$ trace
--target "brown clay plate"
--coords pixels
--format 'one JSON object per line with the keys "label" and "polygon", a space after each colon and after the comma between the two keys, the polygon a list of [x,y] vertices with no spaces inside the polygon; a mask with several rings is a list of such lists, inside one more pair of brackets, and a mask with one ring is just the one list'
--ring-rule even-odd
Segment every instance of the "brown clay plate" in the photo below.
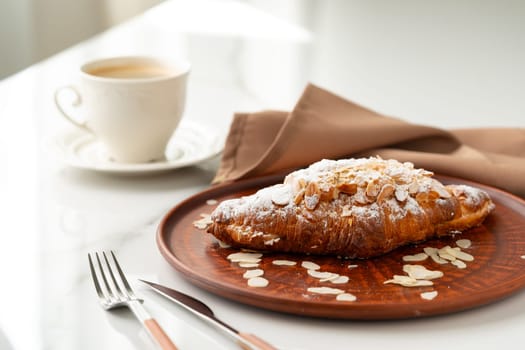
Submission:
{"label": "brown clay plate", "polygon": [[[384,256],[367,260],[348,260],[331,257],[265,253],[259,267],[265,271],[264,277],[269,280],[269,286],[262,288],[249,287],[242,276],[245,270],[226,258],[236,249],[220,248],[212,236],[194,227],[193,222],[199,218],[201,213],[210,213],[216,206],[205,204],[208,199],[222,200],[249,194],[263,187],[281,181],[283,176],[273,176],[224,185],[208,189],[189,198],[171,210],[163,219],[158,229],[157,242],[161,253],[170,264],[192,283],[215,294],[239,302],[280,312],[319,317],[350,319],[388,319],[418,317],[450,313],[475,307],[490,303],[512,294],[525,286],[525,259],[521,258],[525,253],[525,201],[506,192],[487,186],[453,178],[438,177],[443,183],[464,183],[482,188],[490,194],[497,208],[485,221],[483,225],[452,237],[400,248]],[[434,281],[434,286],[411,288],[382,283],[396,274],[404,274],[402,270],[404,255],[419,253],[427,246],[440,248],[446,245],[455,246],[455,240],[465,238],[472,240],[472,247],[463,250],[476,257],[464,270],[450,264],[440,265],[429,259],[419,263],[431,270],[439,270],[445,273],[443,277]],[[321,266],[321,271],[329,271],[350,277],[349,283],[335,285],[309,276],[300,265],[303,260],[313,261]],[[320,295],[307,292],[307,287],[325,286],[342,289],[355,295],[358,299],[353,302],[337,301],[334,295]],[[278,266],[271,264],[274,259],[296,260],[297,266]],[[423,300],[419,294],[434,290],[439,293],[434,300]],[[354,263],[357,267],[349,269]]]}

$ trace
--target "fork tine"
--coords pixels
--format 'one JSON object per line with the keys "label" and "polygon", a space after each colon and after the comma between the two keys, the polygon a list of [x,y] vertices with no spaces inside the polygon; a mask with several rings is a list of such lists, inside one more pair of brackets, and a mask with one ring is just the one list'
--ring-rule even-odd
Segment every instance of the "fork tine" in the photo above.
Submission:
{"label": "fork tine", "polygon": [[99,271],[102,278],[103,284],[105,288],[105,290],[107,294],[107,300],[111,301],[113,299],[118,299],[114,294],[107,280],[106,275],[103,268],[98,252],[95,254],[98,265]]}
{"label": "fork tine", "polygon": [[134,293],[125,276],[119,264],[113,251],[110,251],[112,257],[119,274],[122,281],[128,293],[131,297],[135,297]]}
{"label": "fork tine", "polygon": [[88,252],[88,257],[91,274],[92,279],[94,283],[96,291],[99,297],[99,298],[103,298],[106,299],[106,297],[104,293],[102,292],[95,270],[91,255]]}
{"label": "fork tine", "polygon": [[122,291],[119,284],[118,283],[113,272],[113,270],[110,264],[106,254],[105,252],[102,252],[107,268],[108,271],[114,286],[119,298],[126,298],[126,296]]}

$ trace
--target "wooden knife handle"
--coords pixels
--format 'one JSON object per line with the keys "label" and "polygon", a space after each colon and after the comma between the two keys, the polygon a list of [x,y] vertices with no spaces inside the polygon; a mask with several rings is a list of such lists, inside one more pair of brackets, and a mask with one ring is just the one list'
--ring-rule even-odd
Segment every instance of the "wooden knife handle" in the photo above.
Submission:
{"label": "wooden knife handle", "polygon": [[144,321],[144,326],[146,327],[150,334],[158,344],[162,350],[178,350],[178,349],[160,326],[155,319],[151,318]]}
{"label": "wooden knife handle", "polygon": [[251,347],[247,347],[246,344],[244,344],[240,343],[240,344],[244,349],[249,350],[278,350],[277,348],[258,337],[252,334],[239,332],[238,336],[249,343],[257,347],[255,348]]}

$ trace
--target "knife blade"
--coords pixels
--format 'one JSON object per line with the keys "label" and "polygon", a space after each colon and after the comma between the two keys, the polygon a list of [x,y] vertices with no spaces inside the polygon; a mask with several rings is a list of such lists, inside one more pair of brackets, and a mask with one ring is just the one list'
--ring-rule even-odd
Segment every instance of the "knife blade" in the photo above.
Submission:
{"label": "knife blade", "polygon": [[159,284],[139,279],[142,282],[151,287],[154,291],[172,301],[183,307],[205,321],[215,326],[237,341],[237,342],[243,349],[250,350],[278,350],[275,347],[263,340],[253,334],[241,332],[219,319],[215,316],[213,311],[205,304],[199,300],[186,294]]}

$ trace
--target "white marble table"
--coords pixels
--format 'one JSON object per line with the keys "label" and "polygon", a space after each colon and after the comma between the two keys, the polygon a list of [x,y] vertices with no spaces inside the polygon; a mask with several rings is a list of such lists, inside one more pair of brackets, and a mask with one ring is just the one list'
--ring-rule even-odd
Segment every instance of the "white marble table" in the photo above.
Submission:
{"label": "white marble table", "polygon": [[[137,176],[120,176],[75,169],[65,165],[51,147],[54,136],[70,127],[60,118],[51,101],[54,89],[70,80],[76,65],[90,58],[118,54],[141,53],[185,56],[193,63],[186,118],[211,126],[224,135],[234,111],[253,111],[265,108],[290,108],[308,79],[324,84],[337,79],[334,75],[324,76],[322,66],[313,67],[315,60],[308,61],[309,54],[320,39],[313,33],[243,4],[235,3],[177,1],[168,2],[137,18],[67,50],[0,83],[0,155],[3,163],[0,173],[0,280],[0,349],[149,349],[153,345],[128,310],[108,314],[99,307],[88,272],[87,252],[114,249],[130,279],[144,278],[170,285],[199,298],[211,306],[218,316],[240,329],[257,334],[283,349],[317,349],[328,346],[335,349],[442,349],[446,347],[468,349],[521,348],[525,342],[525,292],[492,305],[452,315],[415,320],[378,322],[339,321],[292,316],[266,311],[236,303],[206,292],[188,283],[162,258],[156,246],[155,235],[160,218],[177,203],[208,186],[218,163],[216,158],[198,165],[161,174]],[[337,92],[361,102],[378,101],[370,107],[414,121],[442,127],[480,125],[525,126],[525,99],[513,99],[523,91],[522,80],[508,86],[507,94],[495,95],[492,101],[482,99],[472,108],[473,96],[465,96],[464,102],[449,97],[474,85],[479,92],[477,81],[459,80],[456,85],[426,100],[420,90],[411,92],[419,97],[411,101],[401,98],[397,101],[359,85],[360,80],[355,84],[340,82]],[[135,282],[138,293],[146,300],[146,304],[181,349],[235,349],[235,345],[204,323]],[[433,75],[419,77],[421,86],[443,78],[443,72],[438,70]],[[507,103],[505,113],[496,115],[489,106]],[[399,83],[400,96],[409,96],[410,88]],[[211,22],[209,13],[199,17],[204,8],[209,9],[217,20]],[[383,81],[372,75],[370,85]],[[515,67],[518,78],[524,71],[521,66]],[[435,104],[441,98],[449,103]]]}

